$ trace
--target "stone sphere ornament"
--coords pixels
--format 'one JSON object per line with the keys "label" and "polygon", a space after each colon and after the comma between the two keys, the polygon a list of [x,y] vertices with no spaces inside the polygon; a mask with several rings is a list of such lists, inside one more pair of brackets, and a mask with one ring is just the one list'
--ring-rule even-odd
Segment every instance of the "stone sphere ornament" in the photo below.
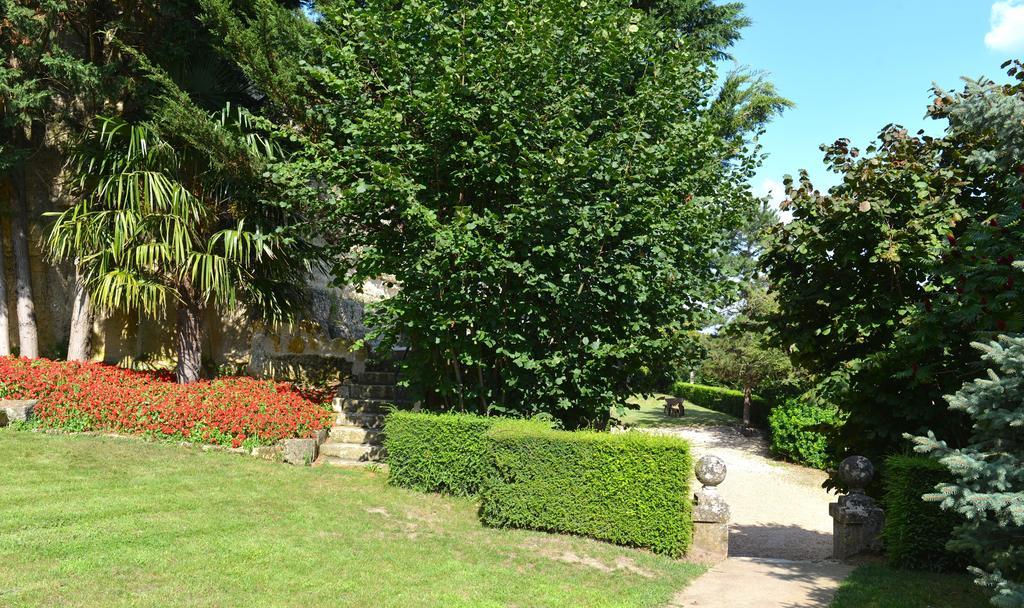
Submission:
{"label": "stone sphere ornament", "polygon": [[725,463],[720,458],[711,455],[707,455],[700,458],[696,466],[695,473],[697,478],[705,488],[717,486],[723,482],[727,473],[727,468]]}
{"label": "stone sphere ornament", "polygon": [[863,456],[850,456],[842,461],[838,468],[838,472],[840,480],[849,487],[851,492],[858,493],[862,493],[864,489],[871,481],[874,475],[874,467],[870,460]]}

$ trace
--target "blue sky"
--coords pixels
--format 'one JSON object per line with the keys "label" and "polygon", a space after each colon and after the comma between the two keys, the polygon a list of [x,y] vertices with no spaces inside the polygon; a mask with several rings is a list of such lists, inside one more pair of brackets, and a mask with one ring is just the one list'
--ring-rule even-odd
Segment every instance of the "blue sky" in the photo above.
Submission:
{"label": "blue sky", "polygon": [[1024,0],[746,0],[746,13],[753,21],[732,53],[737,63],[766,73],[784,95],[797,105],[771,124],[761,143],[770,155],[751,185],[759,195],[770,189],[779,200],[782,176],[806,168],[818,187],[827,187],[839,181],[823,166],[818,145],[846,136],[863,149],[887,122],[899,123],[914,131],[922,127],[936,133],[942,125],[923,119],[933,81],[947,89],[959,87],[961,75],[1006,79],[999,65],[1010,57],[1024,57]]}

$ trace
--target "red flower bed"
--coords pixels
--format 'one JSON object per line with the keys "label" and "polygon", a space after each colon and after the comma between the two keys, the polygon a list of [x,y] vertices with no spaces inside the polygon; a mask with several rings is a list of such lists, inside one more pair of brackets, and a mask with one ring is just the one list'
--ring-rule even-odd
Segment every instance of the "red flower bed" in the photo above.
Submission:
{"label": "red flower bed", "polygon": [[195,442],[237,446],[273,443],[284,438],[307,437],[331,424],[331,412],[322,404],[324,395],[305,394],[288,384],[243,377],[229,377],[187,385],[177,385],[169,374],[128,370],[104,364],[85,363],[0,357],[0,397],[15,399],[38,399],[36,415],[44,426],[75,431],[99,430],[166,437]]}

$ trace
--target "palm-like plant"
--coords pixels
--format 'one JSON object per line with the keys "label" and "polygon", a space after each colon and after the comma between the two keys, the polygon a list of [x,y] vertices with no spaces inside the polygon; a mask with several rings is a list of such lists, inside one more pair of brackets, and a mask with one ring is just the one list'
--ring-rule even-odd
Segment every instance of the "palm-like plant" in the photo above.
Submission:
{"label": "palm-like plant", "polygon": [[92,299],[101,309],[137,312],[149,318],[163,318],[173,305],[176,309],[177,378],[182,384],[196,381],[201,373],[201,317],[205,307],[232,307],[241,300],[265,318],[276,320],[287,316],[301,291],[296,285],[315,260],[315,250],[302,235],[300,218],[268,199],[261,168],[281,153],[274,142],[254,128],[249,113],[229,107],[209,117],[200,117],[203,144],[198,146],[196,137],[180,137],[174,142],[151,123],[132,123],[113,118],[99,118],[73,162],[82,199],[56,217],[48,238],[49,253],[57,260],[76,259]]}

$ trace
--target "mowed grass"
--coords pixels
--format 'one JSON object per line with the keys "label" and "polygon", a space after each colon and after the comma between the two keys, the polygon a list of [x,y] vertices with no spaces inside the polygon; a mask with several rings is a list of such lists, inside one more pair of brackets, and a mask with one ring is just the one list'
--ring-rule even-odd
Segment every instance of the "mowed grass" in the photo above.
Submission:
{"label": "mowed grass", "polygon": [[737,425],[742,421],[735,417],[699,406],[689,402],[685,404],[685,415],[681,417],[671,417],[664,414],[664,398],[670,395],[655,394],[649,397],[636,396],[629,399],[627,403],[639,405],[639,409],[629,409],[621,416],[613,411],[613,416],[625,424],[642,428],[675,427],[726,426]]}
{"label": "mowed grass", "polygon": [[646,552],[579,538],[523,531],[484,528],[477,520],[475,502],[391,488],[382,473],[324,467],[298,468],[242,456],[120,438],[51,435],[0,429],[0,607],[49,606],[106,607],[118,606],[405,607],[627,607],[660,606],[704,569]]}
{"label": "mowed grass", "polygon": [[840,587],[830,608],[991,608],[986,595],[974,585],[971,577],[967,575],[943,573],[942,574],[897,570],[881,564],[871,564],[858,567]]}

